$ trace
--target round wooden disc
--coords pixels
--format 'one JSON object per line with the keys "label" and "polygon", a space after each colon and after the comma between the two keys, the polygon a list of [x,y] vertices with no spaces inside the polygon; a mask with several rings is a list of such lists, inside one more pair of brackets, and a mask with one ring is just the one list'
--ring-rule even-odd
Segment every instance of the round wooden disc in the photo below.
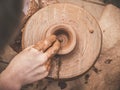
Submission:
{"label": "round wooden disc", "polygon": [[24,28],[22,40],[22,44],[23,48],[25,48],[33,44],[34,44],[43,39],[46,37],[47,30],[51,27],[55,25],[66,24],[70,26],[74,29],[74,31],[76,34],[76,45],[75,47],[69,54],[56,56],[56,57],[53,61],[52,66],[49,77],[62,79],[65,78],[71,78],[82,74],[86,72],[95,62],[100,52],[101,46],[101,31],[99,26],[94,17],[92,16],[87,12],[83,9],[78,6],[70,4],[54,4],[49,6],[48,6],[40,10],[31,17]]}

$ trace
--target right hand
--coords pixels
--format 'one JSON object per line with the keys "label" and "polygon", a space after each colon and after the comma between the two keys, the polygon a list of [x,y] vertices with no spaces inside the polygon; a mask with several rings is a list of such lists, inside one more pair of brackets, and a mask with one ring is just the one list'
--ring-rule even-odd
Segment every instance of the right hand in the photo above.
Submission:
{"label": "right hand", "polygon": [[[49,37],[43,41],[38,42],[37,44],[29,47],[24,50],[15,57],[11,62],[7,68],[3,71],[1,75],[1,79],[3,80],[3,87],[5,82],[6,85],[8,83],[9,84],[8,86],[9,88],[9,85],[14,84],[18,84],[19,88],[20,87],[24,85],[32,83],[38,80],[42,79],[48,75],[50,67],[49,68],[50,64],[50,60],[58,51],[60,47],[60,44],[58,40],[56,40],[56,35],[55,37],[54,35]],[[6,80],[8,81],[5,81]]]}

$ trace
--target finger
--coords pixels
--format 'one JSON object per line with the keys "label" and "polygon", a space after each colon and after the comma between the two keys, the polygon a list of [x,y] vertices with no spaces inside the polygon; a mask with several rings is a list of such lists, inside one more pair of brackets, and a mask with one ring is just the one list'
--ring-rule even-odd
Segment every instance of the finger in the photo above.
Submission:
{"label": "finger", "polygon": [[43,52],[47,50],[56,40],[56,36],[55,35],[51,35],[51,36],[45,39],[44,41]]}
{"label": "finger", "polygon": [[43,40],[38,42],[32,47],[34,48],[38,50],[38,51],[42,50],[43,46]]}
{"label": "finger", "polygon": [[47,71],[49,71],[51,66],[51,59],[50,59],[45,63],[45,67],[47,68]]}
{"label": "finger", "polygon": [[54,35],[48,37],[43,41],[41,41],[34,45],[34,48],[40,51],[42,50],[43,52],[49,48],[56,40],[56,36]]}
{"label": "finger", "polygon": [[[30,78],[32,79],[28,82],[32,83],[42,79],[48,76],[49,72],[45,71],[47,72],[45,72],[41,74],[41,73],[34,75],[33,74],[33,78]],[[23,85],[28,84],[30,83],[26,83]]]}
{"label": "finger", "polygon": [[44,54],[48,57],[46,58],[51,58],[52,57],[59,51],[60,47],[60,43],[57,39],[56,41],[51,48],[49,48]]}
{"label": "finger", "polygon": [[40,65],[40,66],[34,69],[33,72],[36,74],[41,74],[48,71],[48,67],[45,65]]}
{"label": "finger", "polygon": [[41,74],[37,74],[35,77],[36,80],[35,81],[41,80],[42,79],[48,76],[49,72],[47,71]]}

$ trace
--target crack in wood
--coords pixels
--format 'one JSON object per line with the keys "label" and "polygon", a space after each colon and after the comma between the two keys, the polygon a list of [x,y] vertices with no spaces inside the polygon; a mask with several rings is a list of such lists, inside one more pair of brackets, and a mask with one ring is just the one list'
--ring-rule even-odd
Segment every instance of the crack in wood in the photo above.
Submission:
{"label": "crack in wood", "polygon": [[55,57],[57,57],[57,63],[58,67],[57,72],[57,78],[59,81],[59,75],[61,64],[61,59],[59,55]]}

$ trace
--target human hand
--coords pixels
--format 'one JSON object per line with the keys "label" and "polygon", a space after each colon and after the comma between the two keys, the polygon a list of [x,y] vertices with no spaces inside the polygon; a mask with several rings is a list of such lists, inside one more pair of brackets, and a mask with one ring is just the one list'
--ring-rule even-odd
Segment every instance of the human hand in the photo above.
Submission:
{"label": "human hand", "polygon": [[[15,88],[19,87],[20,88],[21,88],[21,86],[31,83],[32,83],[38,80],[42,79],[48,75],[50,67],[49,68],[50,64],[50,60],[52,56],[53,57],[58,51],[60,47],[60,44],[58,40],[56,40],[56,37],[54,35],[49,37],[43,41],[38,42],[37,44],[29,47],[24,50],[20,53],[14,58],[6,69],[6,70],[3,71],[1,75],[1,80],[2,78],[3,83],[6,83],[4,84],[9,86],[6,86],[11,88],[10,90],[14,90],[12,87],[16,85],[16,87]],[[9,90],[8,88],[4,90]],[[20,90],[18,89],[14,89],[15,90]]]}

